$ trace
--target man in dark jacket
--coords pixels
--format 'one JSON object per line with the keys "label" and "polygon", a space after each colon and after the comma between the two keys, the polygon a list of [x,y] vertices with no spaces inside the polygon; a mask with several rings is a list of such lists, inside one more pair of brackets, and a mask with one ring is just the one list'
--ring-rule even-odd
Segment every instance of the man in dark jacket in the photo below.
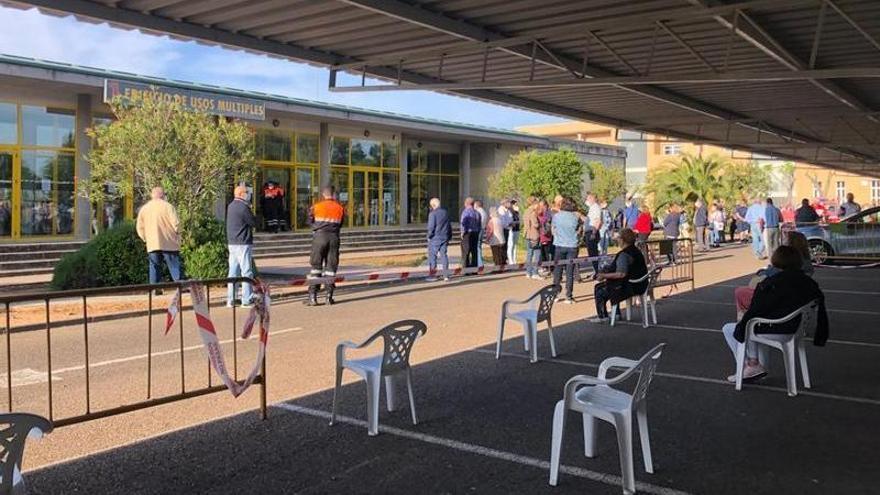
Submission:
{"label": "man in dark jacket", "polygon": [[795,219],[796,226],[798,227],[815,223],[819,221],[819,217],[814,208],[810,204],[808,199],[804,198],[800,207],[796,210]]}
{"label": "man in dark jacket", "polygon": [[[818,302],[818,311],[815,332],[813,337],[814,345],[824,346],[828,338],[829,328],[823,293],[816,282],[802,271],[803,258],[795,248],[783,245],[777,248],[771,258],[771,264],[782,271],[763,280],[757,285],[749,307],[739,322],[725,324],[722,330],[728,344],[735,356],[739,344],[745,342],[747,322],[754,318],[780,319],[813,301]],[[746,345],[746,360],[743,372],[743,379],[752,379],[766,375],[766,371],[758,359],[757,344],[749,341]],[[755,334],[793,334],[799,330],[801,318],[797,317],[792,320],[781,324],[758,324],[755,329]],[[735,382],[735,374],[728,377],[728,381]]]}
{"label": "man in dark jacket", "polygon": [[[248,201],[248,191],[244,185],[237,185],[234,190],[234,200],[228,204],[226,215],[226,227],[229,256],[228,261],[229,266],[228,277],[254,277],[253,269],[252,252],[253,238],[252,234],[256,221]],[[241,299],[242,307],[250,307],[252,303],[252,288],[250,283],[242,283],[242,295]],[[227,307],[234,306],[236,292],[234,283],[228,283]]]}
{"label": "man in dark jacket", "polygon": [[708,211],[702,199],[697,199],[695,203],[694,225],[695,231],[695,239],[698,251],[705,251],[709,249],[707,241],[707,228],[709,224],[708,219]]}
{"label": "man in dark jacket", "polygon": [[444,280],[449,280],[448,274],[449,266],[447,252],[448,244],[452,237],[452,229],[447,210],[440,206],[440,200],[437,198],[432,198],[429,203],[431,210],[428,217],[427,234],[428,253],[427,254],[430,273],[427,281],[437,281],[436,274],[437,260],[438,254],[443,267],[442,276]]}

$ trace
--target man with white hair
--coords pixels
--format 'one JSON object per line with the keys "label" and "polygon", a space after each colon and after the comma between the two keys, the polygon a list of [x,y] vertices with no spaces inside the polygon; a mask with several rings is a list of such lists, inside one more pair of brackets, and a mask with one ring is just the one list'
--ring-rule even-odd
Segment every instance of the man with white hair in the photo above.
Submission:
{"label": "man with white hair", "polygon": [[706,251],[709,249],[707,241],[707,228],[709,224],[708,211],[705,204],[701,198],[699,198],[694,202],[695,210],[694,216],[695,238],[698,251]]}
{"label": "man with white hair", "polygon": [[449,279],[448,275],[449,265],[447,252],[448,248],[448,244],[452,237],[452,226],[446,209],[442,207],[438,198],[432,198],[429,202],[431,210],[428,217],[427,232],[427,239],[428,251],[427,255],[430,274],[426,281],[434,281],[438,280],[436,273],[438,255],[443,267],[442,277],[444,281]]}
{"label": "man with white hair", "polygon": [[[234,188],[234,200],[228,204],[226,215],[226,226],[228,250],[228,277],[253,277],[253,262],[252,258],[253,238],[253,230],[256,225],[256,219],[248,202],[248,191],[246,185],[240,184]],[[242,292],[241,303],[242,307],[252,307],[252,287],[250,283],[242,283]],[[227,307],[232,307],[235,301],[236,283],[228,283]]]}
{"label": "man with white hair", "polygon": [[136,228],[138,236],[145,242],[149,260],[149,280],[152,285],[161,282],[161,265],[163,257],[174,282],[182,278],[181,266],[179,253],[180,249],[179,220],[175,209],[165,198],[165,193],[163,187],[154,187],[151,192],[151,200],[142,206],[137,215]]}

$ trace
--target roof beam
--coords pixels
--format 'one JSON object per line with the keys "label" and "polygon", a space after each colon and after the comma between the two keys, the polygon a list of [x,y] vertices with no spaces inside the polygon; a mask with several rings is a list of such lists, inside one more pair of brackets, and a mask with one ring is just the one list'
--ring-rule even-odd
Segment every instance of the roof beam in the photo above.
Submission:
{"label": "roof beam", "polygon": [[[808,64],[796,56],[753,18],[741,10],[738,15],[741,21],[735,28],[735,32],[738,36],[792,71],[800,71],[808,68]],[[859,99],[831,81],[817,81],[809,81],[830,96],[836,99],[848,107],[864,112],[872,112],[871,108]],[[704,8],[714,8],[725,3],[718,0],[687,0],[690,4]],[[712,17],[726,29],[734,30],[732,22],[728,20],[722,15],[716,15]],[[876,123],[880,123],[878,119],[872,117],[868,118]]]}
{"label": "roof beam", "polygon": [[[396,0],[338,0],[344,3],[423,27],[468,41],[485,42],[501,41],[510,37],[505,34],[474,24]],[[714,120],[737,120],[749,118],[747,116],[660,88],[616,86],[621,89],[647,98],[701,114]],[[798,134],[792,130],[769,126],[759,129],[747,124],[736,124],[742,127],[760,132],[767,132],[787,140],[802,141],[813,141],[811,137]],[[565,66],[560,66],[548,57],[543,57],[540,61],[544,64],[568,71],[581,69],[581,61],[557,53],[557,57]],[[501,47],[504,52],[527,59],[532,60],[532,52],[527,45]],[[588,66],[584,72],[584,77],[618,77],[618,74],[593,66]],[[696,3],[702,0],[688,0]]]}
{"label": "roof beam", "polygon": [[880,68],[870,67],[865,68],[823,69],[806,70],[793,72],[789,71],[770,72],[764,71],[751,71],[729,72],[656,74],[648,76],[626,76],[587,78],[583,79],[559,78],[531,80],[483,81],[459,82],[440,82],[425,84],[398,84],[345,86],[331,85],[330,90],[334,92],[377,92],[427,90],[438,91],[455,91],[475,89],[523,89],[610,86],[636,86],[670,84],[708,84],[750,82],[778,82],[829,79],[858,78],[880,78]]}

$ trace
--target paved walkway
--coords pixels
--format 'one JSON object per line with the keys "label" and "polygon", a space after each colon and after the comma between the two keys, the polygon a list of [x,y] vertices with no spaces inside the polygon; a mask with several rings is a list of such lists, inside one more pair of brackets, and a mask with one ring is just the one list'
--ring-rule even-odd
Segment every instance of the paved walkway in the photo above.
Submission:
{"label": "paved walkway", "polygon": [[[558,488],[547,486],[551,414],[566,380],[577,373],[595,373],[595,366],[610,354],[636,358],[659,341],[668,345],[648,400],[656,474],[645,474],[636,455],[639,491],[660,494],[699,493],[871,493],[880,480],[874,461],[880,434],[870,421],[880,410],[880,392],[877,387],[880,315],[880,271],[819,269],[817,277],[827,294],[833,337],[827,348],[808,348],[814,387],[794,398],[786,397],[780,359],[774,361],[769,378],[738,393],[722,380],[734,366],[718,329],[735,314],[731,286],[742,284],[758,265],[745,250],[733,249],[702,258],[697,264],[698,290],[663,299],[657,308],[661,326],[645,329],[632,324],[612,328],[584,323],[583,317],[593,313],[592,284],[576,284],[577,305],[554,308],[560,356],[549,360],[546,336],[540,335],[541,362],[531,365],[521,347],[521,334],[511,325],[501,361],[493,359],[497,314],[502,298],[524,296],[541,285],[518,274],[459,280],[449,284],[412,283],[340,290],[339,306],[306,308],[295,301],[275,305],[269,351],[270,420],[262,422],[255,412],[234,414],[257,404],[256,390],[236,400],[223,393],[61,429],[42,440],[29,442],[25,465],[32,492],[42,493],[619,493],[617,453],[611,428],[600,428],[598,458],[585,459],[581,450],[579,422],[571,418],[564,446],[565,470]],[[382,435],[369,439],[364,428],[364,385],[346,372],[339,426],[326,426],[333,380],[333,349],[338,340],[360,340],[387,321],[408,317],[424,319],[430,331],[416,346],[414,378],[420,425],[412,426],[406,406],[393,413],[381,412]],[[92,407],[141,396],[144,390],[144,322],[134,320],[120,324],[97,324],[92,329]],[[53,334],[53,361],[69,369],[58,374],[56,415],[81,408],[82,348],[76,344],[80,331]],[[154,352],[170,352],[153,358],[155,394],[179,387],[177,337],[154,334]],[[37,350],[46,343],[44,332],[15,335],[16,369],[46,370]],[[188,320],[185,338],[188,385],[205,381],[205,364]],[[15,386],[17,410],[45,411],[45,384]],[[231,331],[228,313],[219,309],[212,312],[221,335]],[[253,350],[239,345],[240,367],[249,366]]]}

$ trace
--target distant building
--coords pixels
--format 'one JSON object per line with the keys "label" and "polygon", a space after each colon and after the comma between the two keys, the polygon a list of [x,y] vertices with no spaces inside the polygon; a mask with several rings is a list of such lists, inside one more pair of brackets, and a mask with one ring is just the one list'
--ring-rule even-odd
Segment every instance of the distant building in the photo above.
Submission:
{"label": "distant building", "polygon": [[789,190],[783,169],[784,160],[770,160],[766,157],[715,146],[680,142],[660,142],[666,138],[622,129],[616,132],[615,128],[597,124],[575,121],[517,127],[517,130],[553,138],[591,142],[624,147],[627,152],[626,172],[628,189],[632,191],[644,184],[648,171],[684,153],[699,155],[717,154],[736,161],[758,161],[773,166],[773,186],[770,195],[781,204],[788,204],[790,195],[792,202],[796,204],[802,198],[838,204],[840,199],[851,191],[862,205],[880,205],[880,179],[867,177],[802,163],[795,163],[793,187]]}

